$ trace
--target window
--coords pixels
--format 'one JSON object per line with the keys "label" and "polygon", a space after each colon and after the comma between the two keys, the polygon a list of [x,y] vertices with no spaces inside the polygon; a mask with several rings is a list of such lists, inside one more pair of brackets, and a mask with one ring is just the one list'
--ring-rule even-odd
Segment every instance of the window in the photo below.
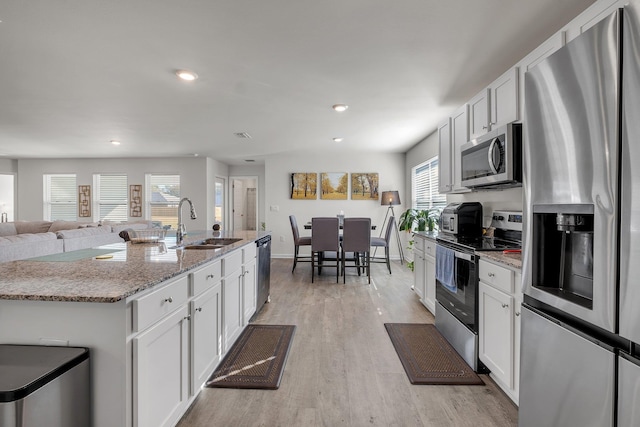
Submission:
{"label": "window", "polygon": [[44,199],[43,208],[44,206],[43,219],[49,221],[60,220],[77,221],[77,197],[76,174],[45,174],[43,177]]}
{"label": "window", "polygon": [[105,220],[118,222],[123,221],[127,221],[128,217],[127,208],[128,204],[127,175],[114,175],[98,174],[94,176],[94,186],[95,190],[94,197],[96,208],[94,211],[94,220],[104,221]]}
{"label": "window", "polygon": [[224,230],[225,195],[225,191],[226,183],[225,178],[220,177],[216,177],[215,184],[215,204],[214,219],[215,223],[220,225]]}
{"label": "window", "polygon": [[178,207],[180,199],[180,175],[150,174],[146,174],[146,188],[147,192],[146,197],[147,203],[146,218],[155,221],[161,221],[163,226],[170,225],[173,229],[177,229],[178,219]]}
{"label": "window", "polygon": [[412,168],[412,207],[416,209],[436,209],[440,211],[446,206],[446,195],[438,193],[438,179],[439,173],[438,158],[437,156]]}

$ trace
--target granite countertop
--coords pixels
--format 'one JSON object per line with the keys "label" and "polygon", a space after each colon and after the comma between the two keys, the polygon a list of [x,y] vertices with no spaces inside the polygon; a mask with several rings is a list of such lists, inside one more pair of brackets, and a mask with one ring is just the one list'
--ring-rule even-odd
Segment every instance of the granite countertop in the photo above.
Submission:
{"label": "granite countertop", "polygon": [[522,265],[522,258],[521,253],[509,253],[505,254],[501,251],[476,251],[476,254],[485,259],[495,262],[500,263],[513,268],[521,269]]}
{"label": "granite countertop", "polygon": [[231,237],[243,239],[235,243],[216,250],[185,250],[181,248],[175,248],[175,237],[167,237],[166,242],[152,243],[119,243],[98,247],[102,249],[113,249],[112,258],[102,259],[91,257],[75,261],[46,261],[24,260],[0,263],[0,299],[111,303],[119,301],[203,264],[253,242],[271,233],[252,231],[217,232],[209,231],[194,231],[185,236],[184,243],[196,242],[209,237]]}
{"label": "granite countertop", "polygon": [[[521,253],[509,253],[505,254],[501,251],[476,251],[475,253],[481,257],[516,269],[521,269],[522,265],[522,260]],[[437,240],[438,232],[436,231],[428,232],[416,231],[413,235],[433,240]]]}

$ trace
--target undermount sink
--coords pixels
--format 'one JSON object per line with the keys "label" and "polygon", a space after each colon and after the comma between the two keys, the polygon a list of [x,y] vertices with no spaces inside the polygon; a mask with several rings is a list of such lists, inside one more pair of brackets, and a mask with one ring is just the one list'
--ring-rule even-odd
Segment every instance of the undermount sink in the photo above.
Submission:
{"label": "undermount sink", "polygon": [[182,246],[183,249],[208,250],[213,250],[222,248],[226,246],[242,240],[241,238],[210,238],[197,242],[196,242]]}
{"label": "undermount sink", "polygon": [[207,238],[200,244],[213,245],[218,245],[223,246],[233,244],[243,239],[239,238]]}
{"label": "undermount sink", "polygon": [[189,244],[191,245],[186,245],[181,248],[183,249],[187,249],[192,250],[190,249],[203,250],[211,250],[220,249],[224,247],[224,245],[220,245],[200,244]]}

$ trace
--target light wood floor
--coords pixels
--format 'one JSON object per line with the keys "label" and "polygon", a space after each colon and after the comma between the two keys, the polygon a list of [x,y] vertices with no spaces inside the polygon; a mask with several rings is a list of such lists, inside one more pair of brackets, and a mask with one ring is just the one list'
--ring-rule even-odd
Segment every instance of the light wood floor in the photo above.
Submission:
{"label": "light wood floor", "polygon": [[384,327],[384,322],[433,323],[435,319],[421,304],[409,287],[413,279],[412,272],[405,266],[394,262],[390,276],[384,264],[375,264],[372,269],[372,284],[367,286],[366,277],[358,277],[353,269],[347,272],[347,285],[335,283],[334,269],[326,269],[312,284],[310,263],[299,263],[295,273],[291,273],[292,260],[274,259],[272,263],[271,299],[256,319],[256,323],[275,324],[292,324],[297,326],[280,387],[276,390],[203,389],[197,399],[178,425],[182,427],[211,426],[407,426],[517,426],[517,408],[486,375],[481,375],[487,386],[430,386],[410,384]]}

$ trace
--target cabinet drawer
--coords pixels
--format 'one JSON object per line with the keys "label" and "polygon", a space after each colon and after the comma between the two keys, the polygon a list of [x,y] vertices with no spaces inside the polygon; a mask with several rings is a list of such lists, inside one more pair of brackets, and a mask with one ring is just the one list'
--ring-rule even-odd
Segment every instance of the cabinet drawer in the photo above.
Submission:
{"label": "cabinet drawer", "polygon": [[241,269],[242,264],[242,258],[243,254],[241,250],[236,250],[223,258],[223,273],[225,277],[234,272]]}
{"label": "cabinet drawer", "polygon": [[245,263],[250,261],[252,259],[256,259],[257,247],[255,244],[249,244],[243,247],[244,258]]}
{"label": "cabinet drawer", "polygon": [[414,250],[417,251],[424,252],[425,245],[426,239],[423,239],[425,238],[415,236],[414,239]]}
{"label": "cabinet drawer", "polygon": [[501,267],[495,264],[484,261],[481,259],[479,263],[479,276],[480,280],[495,287],[500,290],[509,294],[513,294],[514,290],[514,271]]}
{"label": "cabinet drawer", "polygon": [[424,251],[426,255],[429,255],[435,257],[436,255],[436,242],[432,240],[428,239],[426,240],[425,241],[425,247]]}
{"label": "cabinet drawer", "polygon": [[195,296],[210,288],[222,279],[222,272],[221,261],[217,260],[192,273],[192,296]]}
{"label": "cabinet drawer", "polygon": [[159,289],[137,299],[133,301],[133,329],[136,333],[146,328],[181,306],[188,300],[188,278],[185,276]]}

